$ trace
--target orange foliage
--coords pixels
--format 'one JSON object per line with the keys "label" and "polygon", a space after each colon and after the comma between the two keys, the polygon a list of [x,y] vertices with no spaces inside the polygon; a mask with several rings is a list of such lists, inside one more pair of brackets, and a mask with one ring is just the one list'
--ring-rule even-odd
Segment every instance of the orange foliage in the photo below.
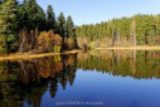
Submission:
{"label": "orange foliage", "polygon": [[61,46],[62,42],[62,37],[60,35],[56,34],[53,34],[55,33],[51,30],[48,32],[44,31],[43,33],[42,31],[38,37],[38,49],[43,52],[50,52],[52,50],[53,46],[58,45],[56,46]]}

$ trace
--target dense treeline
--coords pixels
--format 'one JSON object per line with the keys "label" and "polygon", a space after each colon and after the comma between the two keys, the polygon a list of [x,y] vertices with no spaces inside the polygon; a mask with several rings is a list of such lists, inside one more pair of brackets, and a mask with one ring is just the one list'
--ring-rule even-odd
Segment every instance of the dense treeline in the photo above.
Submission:
{"label": "dense treeline", "polygon": [[[110,20],[106,22],[102,22],[94,25],[93,24],[87,25],[83,25],[79,27],[76,29],[77,35],[80,38],[87,38],[87,40],[85,41],[97,41],[97,42],[96,46],[98,47],[103,41],[103,45],[107,46],[124,45],[122,46],[135,45],[158,45],[160,39],[159,34],[160,36],[160,15],[144,15],[140,14],[132,17],[124,17]],[[99,42],[97,40],[99,39]],[[105,38],[107,39],[104,39]]]}
{"label": "dense treeline", "polygon": [[[16,0],[1,0],[0,3],[0,52],[3,53],[18,52],[16,51],[22,52],[35,51],[42,52],[46,52],[56,50],[60,51],[68,49],[72,49],[77,48],[77,43],[74,23],[73,22],[71,16],[68,16],[67,19],[64,17],[63,12],[57,17],[56,16],[53,9],[51,5],[49,5],[46,12],[37,4],[36,0],[24,0],[20,3]],[[43,49],[42,46],[46,46]],[[57,41],[60,40],[62,41]]]}

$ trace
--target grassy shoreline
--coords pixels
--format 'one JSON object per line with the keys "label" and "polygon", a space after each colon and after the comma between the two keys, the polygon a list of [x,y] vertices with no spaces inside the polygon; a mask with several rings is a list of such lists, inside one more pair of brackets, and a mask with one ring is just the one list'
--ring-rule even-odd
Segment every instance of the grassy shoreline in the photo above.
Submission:
{"label": "grassy shoreline", "polygon": [[[0,56],[0,61],[6,61],[11,60],[9,61],[20,60],[28,60],[40,58],[51,56],[66,54],[66,55],[69,54],[73,54],[81,52],[81,50],[70,50],[72,51],[67,51],[60,53],[43,53],[39,54],[27,53],[19,53],[11,54]],[[149,51],[160,51],[160,46],[138,46],[136,47],[116,47],[100,48],[94,48],[94,50],[142,50],[146,51],[144,50]]]}
{"label": "grassy shoreline", "polygon": [[78,53],[81,51],[79,50],[74,50],[70,51],[66,51],[61,53],[43,53],[39,54],[25,53],[19,53],[11,54],[0,56],[0,61],[4,61],[11,60],[11,61],[18,60],[27,60],[41,58],[51,56],[61,55],[65,54],[63,55],[72,54]]}
{"label": "grassy shoreline", "polygon": [[159,50],[160,52],[160,46],[138,46],[134,47],[115,47],[101,48],[95,48],[93,49],[100,50],[152,50],[150,51],[155,50]]}

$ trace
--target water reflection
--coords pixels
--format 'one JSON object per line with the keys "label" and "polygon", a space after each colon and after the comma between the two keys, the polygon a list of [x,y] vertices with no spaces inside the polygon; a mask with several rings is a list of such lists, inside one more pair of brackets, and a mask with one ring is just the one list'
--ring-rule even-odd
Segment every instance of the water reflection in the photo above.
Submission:
{"label": "water reflection", "polygon": [[96,69],[97,72],[108,73],[112,73],[110,74],[115,75],[124,76],[122,77],[129,76],[138,79],[143,79],[160,78],[160,52],[158,51],[137,51],[139,52],[133,51],[106,51],[97,51],[96,55],[95,53],[90,55],[86,54],[83,54],[79,55],[78,67],[84,70],[90,70],[94,71]]}
{"label": "water reflection", "polygon": [[58,83],[60,83],[65,90],[67,83],[72,87],[75,76],[77,60],[76,55],[69,55],[67,56],[58,56],[33,60],[27,61],[9,62],[5,62],[1,63],[2,68],[1,66],[0,86],[0,103],[1,107],[22,107],[24,101],[27,101],[28,105],[32,105],[34,107],[38,107],[40,106],[41,98],[45,91],[49,88],[50,95],[54,98],[56,94]]}
{"label": "water reflection", "polygon": [[[44,107],[48,106],[50,107],[55,106],[58,100],[66,101],[71,100],[92,101],[102,101],[105,103],[109,104],[108,101],[117,100],[112,96],[109,100],[107,96],[110,96],[110,93],[124,93],[121,91],[121,87],[116,86],[119,90],[108,90],[106,83],[112,87],[112,85],[117,85],[112,82],[117,80],[114,77],[118,76],[118,82],[124,82],[124,76],[127,80],[128,84],[131,84],[136,81],[132,79],[147,81],[144,80],[148,80],[155,79],[159,80],[160,76],[160,52],[155,52],[141,51],[137,52],[133,51],[95,51],[97,52],[83,53],[66,55],[60,56],[48,57],[44,58],[25,61],[20,60],[13,62],[8,61],[4,62],[0,62],[0,103],[1,107]],[[159,87],[153,86],[151,92],[155,88],[159,89]],[[124,85],[124,88],[129,88],[129,86]],[[135,83],[132,87],[136,89]],[[94,88],[98,92],[93,91],[93,86]],[[130,93],[130,97],[135,96]],[[133,78],[128,80],[128,77]],[[122,104],[127,102],[122,101]],[[108,77],[108,80],[104,79]],[[104,95],[105,92],[108,95]],[[95,94],[90,94],[92,92]],[[137,103],[136,101],[133,105]],[[99,77],[99,73],[101,74]]]}

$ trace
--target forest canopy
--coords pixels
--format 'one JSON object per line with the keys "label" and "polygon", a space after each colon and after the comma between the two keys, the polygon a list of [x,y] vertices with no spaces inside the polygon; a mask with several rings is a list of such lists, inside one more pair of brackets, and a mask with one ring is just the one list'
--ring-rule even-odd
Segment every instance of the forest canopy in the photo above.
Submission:
{"label": "forest canopy", "polygon": [[[140,14],[130,17],[115,18],[111,20],[105,21],[107,22],[103,22],[96,24],[84,25],[77,27],[76,31],[78,38],[86,38],[88,42],[87,43],[97,42],[97,45],[95,46],[99,47],[99,45],[107,46],[120,45],[126,46],[131,45],[133,46],[135,44],[132,42],[136,42],[136,45],[159,45],[160,35],[160,15],[147,15]],[[133,40],[135,39],[136,41]]]}
{"label": "forest canopy", "polygon": [[[36,0],[23,0],[21,3],[16,0],[0,0],[0,51],[1,53],[22,52],[43,52],[55,50],[54,47],[58,47],[61,51],[71,49],[77,48],[77,42],[76,38],[75,27],[71,16],[66,17],[65,18],[63,13],[62,11],[58,17],[55,15],[53,7],[50,4],[45,12],[38,4]],[[53,40],[55,41],[47,40],[51,38],[62,38],[62,40],[60,44],[57,44],[57,42],[60,42],[55,39]],[[39,40],[39,42],[42,37],[44,41],[50,42],[49,43],[39,44],[38,40]],[[47,49],[43,49],[38,45],[45,45],[48,44],[46,47]],[[68,43],[68,42],[70,38],[74,42],[72,43]],[[61,39],[57,39],[57,40],[61,40]],[[49,46],[50,48],[49,50],[48,48]],[[67,45],[70,44],[71,46]],[[43,37],[40,36],[42,35]]]}
{"label": "forest canopy", "polygon": [[36,0],[23,0],[21,3],[16,0],[0,0],[0,53],[5,54],[3,53],[24,52],[61,52],[65,50],[69,50],[77,48],[80,46],[82,48],[104,48],[116,46],[121,46],[125,47],[129,46],[146,45],[159,45],[160,37],[159,38],[160,32],[160,15],[148,15],[140,14],[130,17],[114,18],[110,20],[103,22],[95,24],[84,25],[80,26],[75,26],[71,16],[66,17],[62,11],[57,17],[52,6],[53,5],[48,5],[47,10],[43,10],[41,6],[37,2]]}

